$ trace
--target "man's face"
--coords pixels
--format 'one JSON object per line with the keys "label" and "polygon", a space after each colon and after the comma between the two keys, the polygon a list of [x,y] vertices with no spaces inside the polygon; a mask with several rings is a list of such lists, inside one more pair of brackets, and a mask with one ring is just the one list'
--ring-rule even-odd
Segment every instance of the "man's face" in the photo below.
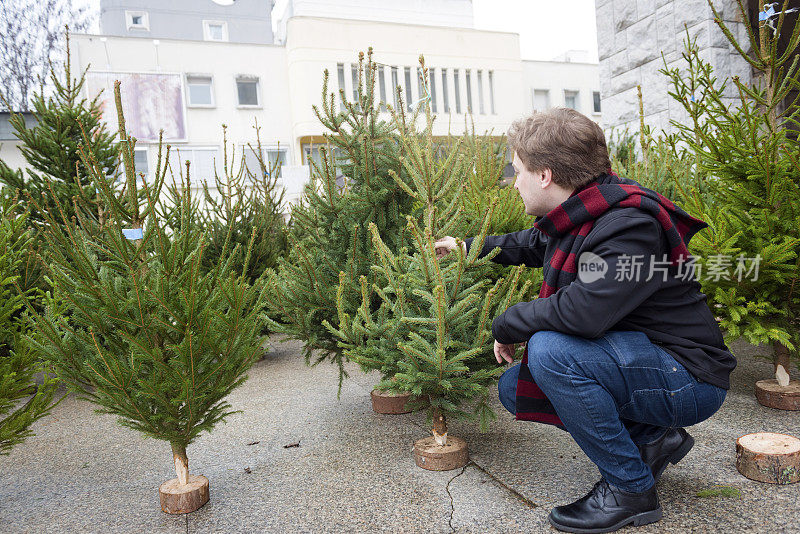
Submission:
{"label": "man's face", "polygon": [[544,172],[535,172],[529,171],[519,157],[515,151],[512,164],[516,174],[516,178],[514,186],[520,195],[524,204],[526,213],[535,216],[545,215],[549,210],[546,206],[546,194],[543,188]]}

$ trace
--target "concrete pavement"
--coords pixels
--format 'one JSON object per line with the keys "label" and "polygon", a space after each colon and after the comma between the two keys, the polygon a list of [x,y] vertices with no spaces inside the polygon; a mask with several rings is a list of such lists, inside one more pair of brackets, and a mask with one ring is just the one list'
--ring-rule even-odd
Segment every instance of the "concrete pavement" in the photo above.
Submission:
{"label": "concrete pavement", "polygon": [[[0,532],[240,533],[263,532],[386,532],[463,533],[553,532],[546,519],[551,507],[573,501],[589,490],[600,475],[567,434],[551,426],[515,421],[493,397],[498,418],[483,435],[470,423],[452,422],[450,432],[468,440],[472,462],[462,470],[432,473],[416,467],[411,452],[413,441],[429,434],[422,414],[383,416],[372,413],[368,391],[378,379],[351,366],[340,399],[336,399],[337,376],[333,366],[305,367],[298,342],[281,343],[273,337],[269,356],[252,367],[249,380],[229,397],[234,409],[243,410],[189,447],[190,472],[209,477],[211,500],[199,511],[178,517],[160,512],[157,489],[162,482],[175,476],[169,444],[146,438],[117,424],[113,416],[95,414],[93,405],[69,395],[50,416],[37,423],[35,436],[0,460]],[[771,364],[749,357],[759,349],[745,344],[733,344],[741,363],[733,375],[733,386],[721,411],[709,420],[689,429],[696,439],[694,450],[678,465],[667,468],[659,486],[665,517],[656,524],[624,532],[797,532],[800,521],[800,484],[779,487],[743,479],[735,469],[734,441],[743,434],[759,431],[785,432],[800,437],[800,414],[763,408],[754,400],[754,381],[771,376]],[[742,497],[697,497],[697,492],[720,485],[739,488]]]}

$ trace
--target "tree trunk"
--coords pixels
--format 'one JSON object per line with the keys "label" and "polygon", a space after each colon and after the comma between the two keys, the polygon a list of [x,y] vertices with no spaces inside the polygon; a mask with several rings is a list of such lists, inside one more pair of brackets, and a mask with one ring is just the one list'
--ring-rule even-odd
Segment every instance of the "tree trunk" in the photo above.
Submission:
{"label": "tree trunk", "polygon": [[785,387],[789,385],[790,377],[789,373],[790,365],[790,358],[788,348],[778,342],[773,342],[773,346],[775,353],[774,363],[775,369],[775,375],[779,385]]}
{"label": "tree trunk", "polygon": [[177,477],[164,482],[159,488],[161,507],[164,512],[172,514],[183,514],[192,512],[203,506],[209,499],[209,482],[207,478],[201,475],[189,475],[188,468],[188,461],[185,445],[171,443]]}
{"label": "tree trunk", "polygon": [[800,482],[800,439],[785,434],[769,433],[755,433],[740,437],[736,443],[737,458],[736,465],[739,472],[746,477],[758,481],[776,484],[787,484]]}
{"label": "tree trunk", "polygon": [[445,415],[439,412],[439,410],[434,408],[433,413],[433,435],[438,445],[443,446],[447,445],[447,424]]}
{"label": "tree trunk", "polygon": [[188,459],[185,446],[180,445],[175,443],[171,443],[173,453],[175,468],[178,480],[181,485],[187,485],[189,477]]}

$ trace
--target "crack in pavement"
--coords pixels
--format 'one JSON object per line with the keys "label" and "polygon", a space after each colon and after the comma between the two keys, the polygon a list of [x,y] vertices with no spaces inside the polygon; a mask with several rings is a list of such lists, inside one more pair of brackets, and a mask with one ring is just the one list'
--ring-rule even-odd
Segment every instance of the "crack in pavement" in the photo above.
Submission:
{"label": "crack in pavement", "polygon": [[[453,498],[450,492],[450,485],[454,480],[465,472],[466,468],[472,466],[476,468],[491,479],[500,487],[506,490],[518,500],[530,508],[536,508],[539,506],[533,501],[515,489],[511,487],[489,471],[470,458],[469,463],[462,468],[461,472],[456,475],[448,481],[446,488],[450,500],[451,508],[450,517],[448,522],[451,532],[455,532],[452,522],[454,516],[455,510]],[[411,419],[410,424],[424,430],[428,430],[425,426]]]}
{"label": "crack in pavement", "polygon": [[451,532],[455,532],[452,522],[455,510],[453,498],[452,494],[450,492],[450,484],[457,478],[463,474],[468,466],[472,464],[472,462],[470,462],[464,466],[459,473],[450,479],[447,484],[446,489],[448,495],[450,499],[450,503],[451,507],[450,516],[448,520],[448,524],[451,530]]}
{"label": "crack in pavement", "polygon": [[538,508],[537,504],[513,488],[509,486],[490,472],[478,464],[471,460],[471,464],[493,480],[496,484],[510,492],[516,498],[531,508]]}

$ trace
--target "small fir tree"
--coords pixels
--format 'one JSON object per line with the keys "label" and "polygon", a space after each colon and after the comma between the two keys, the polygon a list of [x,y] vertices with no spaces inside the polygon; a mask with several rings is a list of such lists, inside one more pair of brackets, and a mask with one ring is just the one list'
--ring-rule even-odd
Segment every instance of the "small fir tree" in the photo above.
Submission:
{"label": "small fir tree", "polygon": [[[783,24],[787,2],[778,17],[760,21],[758,36],[745,24],[752,52],[748,54],[711,3],[716,22],[733,47],[749,64],[757,75],[752,84],[746,84],[737,77],[718,83],[710,65],[701,59],[696,44],[687,38],[685,57],[689,70],[663,69],[673,85],[671,94],[685,109],[690,119],[687,124],[673,123],[677,131],[673,143],[681,143],[693,150],[698,171],[706,177],[707,195],[675,182],[687,210],[693,215],[709,222],[710,232],[700,232],[693,242],[693,253],[699,255],[704,286],[713,302],[722,327],[731,339],[743,337],[752,343],[771,343],[774,348],[776,376],[781,385],[789,385],[790,357],[797,358],[800,339],[800,253],[800,149],[794,132],[788,128],[800,124],[800,112],[796,97],[786,108],[782,104],[790,92],[798,87],[798,57],[796,53],[800,39],[800,24],[789,30],[788,46],[782,54],[777,53],[780,34],[787,31]],[[733,102],[724,98],[727,83],[732,83],[738,96]],[[748,20],[744,5],[738,0],[742,20]]]}
{"label": "small fir tree", "polygon": [[[268,269],[276,269],[279,258],[286,255],[287,245],[286,225],[283,213],[284,191],[278,183],[281,168],[279,162],[266,161],[260,138],[260,127],[255,123],[256,146],[249,145],[238,157],[234,146],[227,143],[227,127],[223,124],[223,150],[222,175],[215,171],[213,185],[203,181],[204,205],[200,211],[201,223],[208,233],[208,242],[202,266],[205,272],[211,271],[221,259],[222,251],[229,251],[237,245],[246,250],[254,231],[256,235],[246,275],[251,285]],[[255,161],[252,170],[247,164],[244,151],[251,153]],[[242,270],[244,258],[240,256],[234,265],[234,271]]]}
{"label": "small fir tree", "polygon": [[[404,215],[412,211],[412,199],[389,174],[392,170],[402,183],[406,175],[400,162],[402,148],[395,123],[379,118],[380,104],[375,101],[376,66],[370,48],[365,63],[363,53],[359,55],[359,71],[356,102],[352,102],[340,91],[341,108],[337,107],[333,93],[328,94],[328,72],[323,77],[322,108],[314,107],[317,117],[327,129],[326,146],[320,147],[321,165],[311,162],[311,180],[302,201],[292,209],[292,224],[289,234],[290,251],[287,258],[279,260],[278,272],[270,280],[268,315],[282,322],[271,321],[271,329],[304,342],[306,362],[315,364],[327,360],[339,367],[339,393],[345,376],[344,356],[336,336],[324,327],[322,322],[337,317],[337,287],[340,292],[339,305],[352,315],[361,304],[359,278],[364,275],[371,283],[377,275],[369,269],[376,259],[366,223],[372,221],[385,237],[386,246],[395,251],[406,240]],[[400,129],[409,123],[401,109]],[[346,273],[340,280],[339,271]]]}
{"label": "small fir tree", "polygon": [[[370,224],[369,229],[380,260],[373,268],[383,285],[368,282],[365,276],[361,278],[361,304],[353,315],[344,300],[344,284],[339,287],[338,329],[326,323],[326,327],[341,340],[347,356],[365,368],[379,370],[384,378],[377,388],[398,392],[409,392],[417,398],[416,407],[427,406],[428,419],[434,424],[433,434],[439,446],[447,444],[447,418],[476,415],[484,428],[494,414],[487,404],[487,384],[503,370],[493,363],[490,326],[494,316],[519,300],[528,286],[519,287],[521,267],[515,268],[511,276],[492,283],[488,278],[490,261],[496,252],[479,259],[479,254],[493,216],[495,200],[484,215],[479,234],[466,256],[461,247],[441,261],[436,256],[434,240],[454,231],[463,201],[463,182],[472,164],[460,149],[461,139],[444,158],[432,135],[433,118],[427,108],[427,127],[419,134],[406,127],[402,140],[404,147],[403,167],[411,179],[410,185],[393,170],[391,175],[402,189],[422,207],[421,222],[410,215],[406,217],[408,229],[413,239],[413,252],[404,246],[395,252],[387,245],[377,225]],[[474,400],[471,415],[464,407]],[[372,302],[377,295],[379,306]]]}
{"label": "small fir tree", "polygon": [[472,236],[478,233],[490,204],[495,204],[494,216],[489,224],[488,235],[498,235],[530,228],[533,224],[535,218],[526,214],[524,207],[513,185],[513,180],[504,180],[503,171],[507,163],[505,138],[495,139],[488,133],[481,135],[475,134],[474,125],[470,131],[466,131],[461,137],[460,147],[468,164],[465,170],[463,191],[455,190],[461,201],[460,224],[454,229],[458,235]]}
{"label": "small fir tree", "polygon": [[27,218],[19,205],[8,199],[3,199],[0,220],[0,454],[8,454],[14,446],[21,443],[33,434],[31,427],[35,421],[48,414],[55,404],[53,400],[57,387],[55,378],[48,373],[44,373],[42,383],[37,385],[34,375],[46,370],[24,340],[27,335],[35,335],[30,329],[29,317],[24,309],[31,299],[30,295],[20,291],[17,284],[20,265],[28,255],[26,250],[32,243],[32,232],[26,228]]}
{"label": "small fir tree", "polygon": [[[160,198],[168,166],[169,146],[163,161],[161,147],[152,183],[140,182],[133,164],[136,140],[126,134],[119,87],[116,81],[115,95],[119,124],[120,145],[126,179],[123,191],[112,190],[89,145],[80,154],[109,211],[100,228],[96,229],[93,222],[79,217],[77,221],[48,219],[47,231],[49,274],[55,285],[48,313],[36,322],[42,336],[32,344],[57,370],[62,378],[79,397],[97,404],[99,412],[117,415],[121,424],[171,444],[178,481],[184,486],[189,478],[187,448],[203,431],[207,432],[233,412],[225,397],[245,380],[249,367],[261,354],[264,289],[260,279],[252,287],[245,278],[247,258],[240,273],[231,269],[242,249],[223,250],[215,267],[205,274],[201,269],[208,233],[196,224],[197,202],[191,198],[188,163],[184,185],[164,199]],[[70,319],[52,314],[54,306],[64,306]]]}
{"label": "small fir tree", "polygon": [[[514,185],[515,178],[509,181],[503,178],[503,170],[506,164],[507,145],[504,137],[495,140],[490,134],[476,135],[473,124],[472,130],[466,130],[460,138],[461,150],[467,163],[463,179],[464,189],[455,189],[454,194],[458,196],[461,208],[457,223],[453,229],[456,235],[467,237],[474,236],[480,231],[482,223],[489,209],[493,206],[493,213],[487,231],[487,235],[500,235],[530,228],[536,218],[526,214],[524,206]],[[531,294],[526,295],[525,301],[536,297],[532,293],[532,288],[539,287],[542,280],[541,269],[528,269],[522,272],[523,281],[530,281]],[[487,277],[493,281],[510,276],[513,268],[492,263]],[[458,138],[452,137],[449,144]]]}

